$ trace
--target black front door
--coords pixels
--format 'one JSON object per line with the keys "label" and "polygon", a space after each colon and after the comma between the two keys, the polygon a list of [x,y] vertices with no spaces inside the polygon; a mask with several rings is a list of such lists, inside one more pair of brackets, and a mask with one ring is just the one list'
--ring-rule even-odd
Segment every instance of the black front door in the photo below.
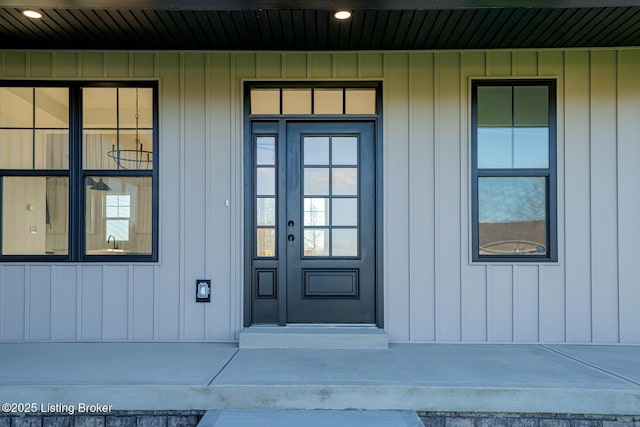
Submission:
{"label": "black front door", "polygon": [[287,128],[287,140],[286,231],[286,253],[287,323],[375,323],[375,186],[374,123],[351,122],[333,123],[313,122],[309,123],[288,123]]}
{"label": "black front door", "polygon": [[253,122],[251,126],[252,178],[250,184],[252,204],[251,247],[251,269],[245,272],[251,276],[251,323],[347,323],[376,324],[376,194],[375,121],[285,121],[275,122]]}

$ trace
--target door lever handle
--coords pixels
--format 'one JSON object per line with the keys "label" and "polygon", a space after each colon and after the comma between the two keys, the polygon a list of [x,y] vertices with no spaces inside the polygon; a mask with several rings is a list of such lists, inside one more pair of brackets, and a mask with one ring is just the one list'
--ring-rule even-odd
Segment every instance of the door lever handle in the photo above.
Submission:
{"label": "door lever handle", "polygon": [[295,240],[295,236],[293,234],[289,234],[287,237],[287,239],[289,242],[293,242]]}

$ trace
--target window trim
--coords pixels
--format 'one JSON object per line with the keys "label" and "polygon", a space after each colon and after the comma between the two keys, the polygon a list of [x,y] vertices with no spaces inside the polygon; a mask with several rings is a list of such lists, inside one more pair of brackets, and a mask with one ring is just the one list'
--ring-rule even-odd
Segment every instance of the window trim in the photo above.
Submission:
{"label": "window trim", "polygon": [[[512,79],[471,79],[471,86],[471,229],[472,233],[471,260],[475,263],[546,263],[558,261],[557,201],[557,79]],[[545,86],[549,88],[549,163],[548,168],[481,169],[477,167],[478,141],[478,115],[477,88],[483,86]],[[479,250],[479,214],[478,183],[480,177],[546,177],[546,216],[547,220],[546,235],[547,253],[543,255],[480,255]]]}
{"label": "window trim", "polygon": [[[64,262],[77,263],[93,262],[98,263],[121,263],[158,262],[159,258],[159,97],[159,82],[155,80],[136,81],[132,80],[111,80],[107,81],[79,80],[68,81],[60,80],[0,80],[0,87],[63,87],[69,89],[69,169],[0,169],[0,262],[31,262],[54,263]],[[95,87],[136,88],[152,88],[153,167],[149,170],[105,170],[83,169],[82,118],[82,88],[97,88]],[[1,179],[5,176],[61,176],[69,178],[68,233],[68,251],[66,255],[2,255],[2,197]],[[152,202],[151,211],[152,219],[151,254],[97,255],[89,255],[85,253],[86,239],[86,217],[85,176],[97,176],[106,177],[150,177],[152,181]]]}

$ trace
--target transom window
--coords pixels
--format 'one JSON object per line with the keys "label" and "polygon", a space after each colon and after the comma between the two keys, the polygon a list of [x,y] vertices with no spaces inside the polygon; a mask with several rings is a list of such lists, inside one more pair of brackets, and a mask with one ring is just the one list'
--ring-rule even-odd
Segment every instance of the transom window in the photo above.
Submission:
{"label": "transom window", "polygon": [[251,88],[250,93],[250,114],[255,115],[373,115],[377,114],[376,101],[376,89],[365,87],[345,87],[328,87],[310,88],[306,87],[280,88]]}
{"label": "transom window", "polygon": [[25,82],[0,82],[0,192],[1,196],[0,260],[66,261],[118,261],[157,261],[157,165],[154,158],[157,150],[157,89],[155,83]]}
{"label": "transom window", "polygon": [[557,260],[556,239],[555,94],[555,80],[522,80],[492,81],[474,81],[472,85],[472,181],[473,221],[473,260],[480,261]]}

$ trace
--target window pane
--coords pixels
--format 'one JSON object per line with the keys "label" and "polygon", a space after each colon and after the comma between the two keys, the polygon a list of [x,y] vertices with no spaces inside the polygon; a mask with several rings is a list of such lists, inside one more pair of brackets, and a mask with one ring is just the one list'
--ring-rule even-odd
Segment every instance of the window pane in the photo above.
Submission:
{"label": "window pane", "polygon": [[33,88],[5,87],[7,88],[0,88],[0,127],[10,127],[33,128]]}
{"label": "window pane", "polygon": [[329,165],[329,137],[304,137],[304,165]]}
{"label": "window pane", "polygon": [[358,137],[332,137],[332,165],[358,165]]}
{"label": "window pane", "polygon": [[152,179],[148,177],[104,177],[90,176],[86,181],[86,211],[85,215],[86,227],[86,255],[95,255],[151,254],[152,245],[153,218],[152,213]]}
{"label": "window pane", "polygon": [[[153,92],[151,88],[119,88],[118,93],[119,117],[119,128],[146,128],[148,129],[153,127]],[[138,115],[138,119],[136,121],[136,115]]]}
{"label": "window pane", "polygon": [[69,128],[69,88],[35,88],[35,126],[38,128]]}
{"label": "window pane", "polygon": [[478,123],[478,127],[512,127],[512,88],[509,86],[478,86],[477,91]]}
{"label": "window pane", "polygon": [[549,168],[549,129],[541,127],[521,128],[516,127],[514,130],[514,168]]}
{"label": "window pane", "polygon": [[358,185],[357,168],[334,168],[332,171],[332,195],[358,195]]}
{"label": "window pane", "polygon": [[547,228],[546,207],[547,200],[546,187],[546,179],[542,177],[481,177],[478,182],[479,224],[479,255],[546,255],[546,245]]}
{"label": "window pane", "polygon": [[516,86],[513,88],[514,106],[514,127],[549,127],[549,90],[548,86],[535,85],[537,86]]}
{"label": "window pane", "polygon": [[112,129],[117,127],[117,88],[83,88],[83,128],[107,128]]}
{"label": "window pane", "polygon": [[69,165],[69,134],[68,130],[36,130],[35,135],[35,168],[40,169],[68,169]]}
{"label": "window pane", "polygon": [[83,136],[83,169],[117,169],[117,164],[114,158],[117,142],[117,131],[111,131],[85,130]]}
{"label": "window pane", "polygon": [[343,89],[314,89],[314,114],[334,114],[339,115],[343,114]]}
{"label": "window pane", "polygon": [[283,103],[282,114],[311,114],[311,89],[282,89],[282,101]]}
{"label": "window pane", "polygon": [[275,195],[275,168],[271,167],[261,167],[257,169],[257,182],[256,189],[257,195]]}
{"label": "window pane", "polygon": [[332,256],[358,256],[358,234],[357,229],[332,229]]}
{"label": "window pane", "polygon": [[304,168],[304,196],[317,195],[329,195],[329,168]]}
{"label": "window pane", "polygon": [[276,211],[275,198],[256,198],[256,222],[258,226],[270,226],[275,225],[276,215]]}
{"label": "window pane", "polygon": [[33,169],[33,130],[0,129],[0,169]]}
{"label": "window pane", "polygon": [[358,222],[358,202],[357,198],[334,198],[332,201],[332,206],[333,210],[332,215],[332,226],[356,226]]}
{"label": "window pane", "polygon": [[153,140],[152,131],[148,130],[141,130],[137,131],[129,130],[122,130],[119,135],[119,143],[113,148],[107,154],[118,169],[135,170],[149,170],[153,168]]}
{"label": "window pane", "polygon": [[376,114],[376,91],[373,89],[347,89],[345,95],[345,102],[346,100],[345,111],[346,114]]}
{"label": "window pane", "polygon": [[312,229],[304,228],[304,256],[329,256],[329,229]]}
{"label": "window pane", "polygon": [[3,255],[43,255],[47,254],[66,255],[68,250],[68,202],[69,186],[67,177],[3,177],[2,186],[2,251]]}
{"label": "window pane", "polygon": [[477,144],[478,168],[513,168],[513,163],[512,142],[513,128],[478,128],[477,133]]}
{"label": "window pane", "polygon": [[257,257],[275,257],[275,229],[271,228],[258,228],[257,231]]}
{"label": "window pane", "polygon": [[251,114],[280,114],[280,89],[252,89],[250,94],[251,100]]}
{"label": "window pane", "polygon": [[309,226],[320,226],[329,225],[329,198],[304,198],[304,225]]}
{"label": "window pane", "polygon": [[275,165],[275,137],[269,136],[256,137],[256,161],[257,165]]}

